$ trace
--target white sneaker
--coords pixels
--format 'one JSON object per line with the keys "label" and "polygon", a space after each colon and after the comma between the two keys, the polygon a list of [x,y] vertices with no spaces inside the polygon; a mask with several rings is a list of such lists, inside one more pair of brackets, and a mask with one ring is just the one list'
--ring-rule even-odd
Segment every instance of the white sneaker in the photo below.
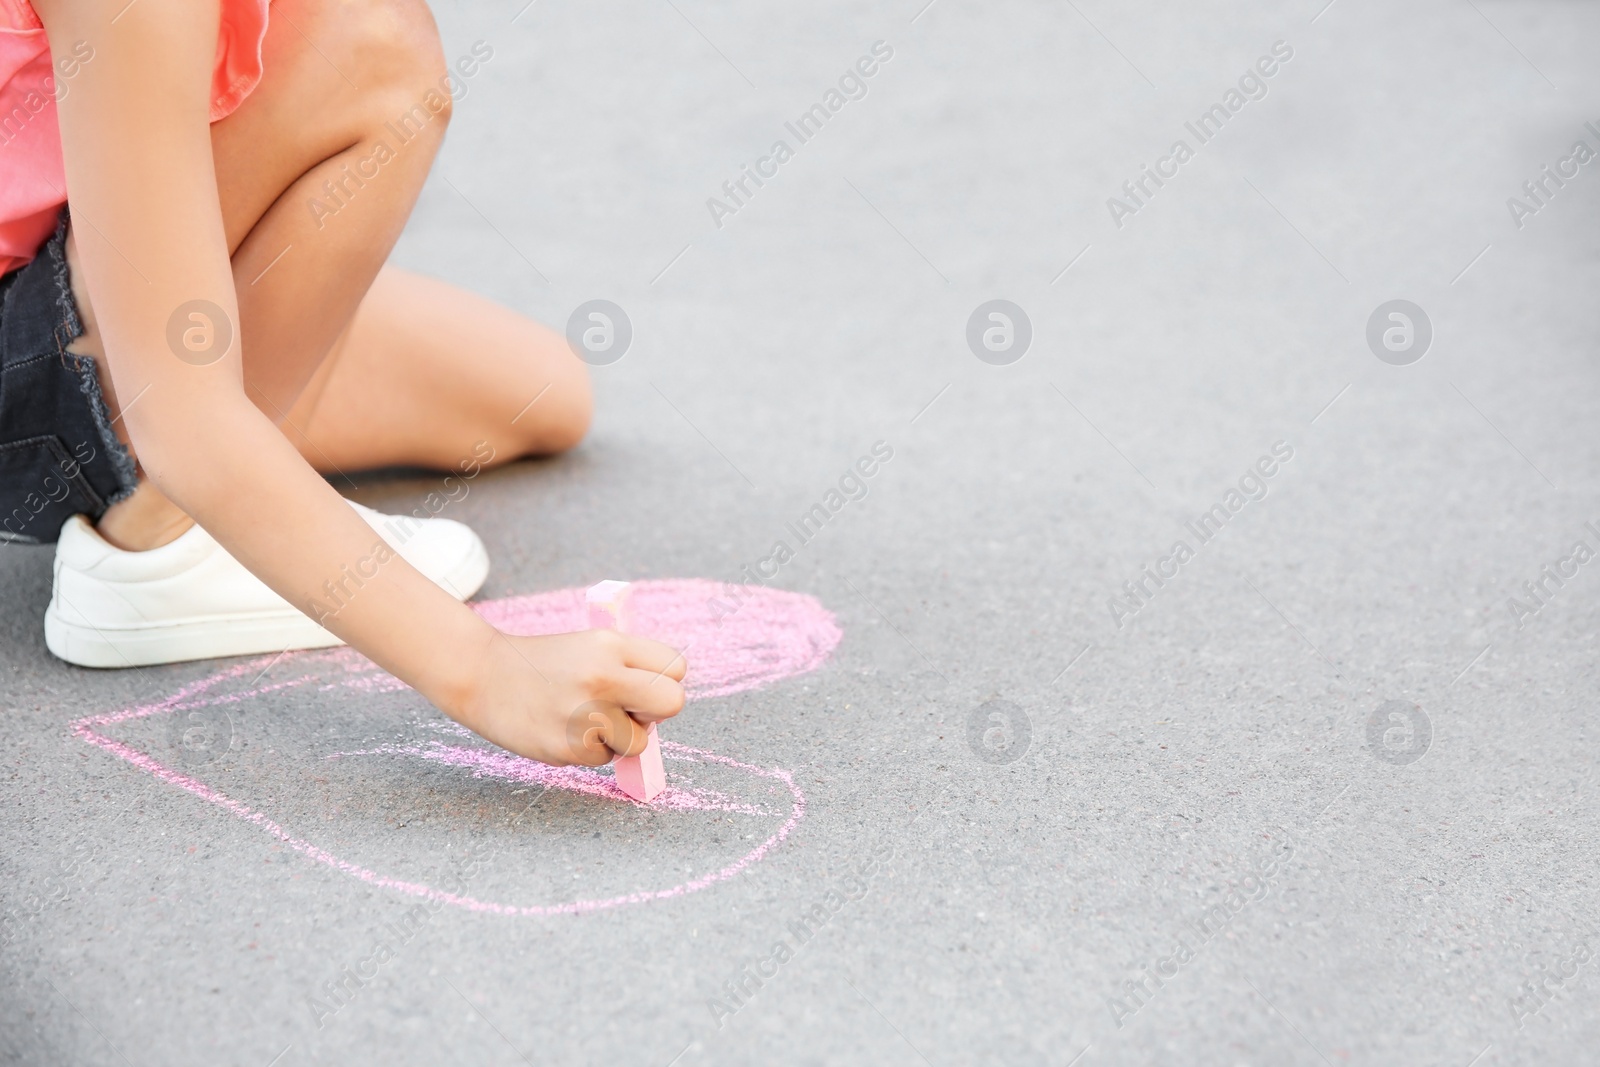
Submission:
{"label": "white sneaker", "polygon": [[[46,643],[52,654],[84,667],[125,667],[333,646],[344,643],[263,584],[197,524],[169,544],[143,552],[124,551],[104,540],[82,514],[63,525],[55,554],[53,593],[45,615]],[[356,511],[407,561],[459,600],[464,600],[480,589],[490,564],[482,540],[464,524],[448,519],[388,516],[351,502]]]}

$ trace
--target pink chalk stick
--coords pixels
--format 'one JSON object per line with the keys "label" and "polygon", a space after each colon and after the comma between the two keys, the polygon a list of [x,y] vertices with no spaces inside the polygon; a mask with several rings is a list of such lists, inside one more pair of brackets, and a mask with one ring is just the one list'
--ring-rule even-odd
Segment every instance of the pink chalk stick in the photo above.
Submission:
{"label": "pink chalk stick", "polygon": [[616,580],[606,580],[591,586],[586,593],[588,625],[590,629],[611,629],[626,633],[630,627],[630,614],[627,609],[630,583]]}
{"label": "pink chalk stick", "polygon": [[[666,789],[665,773],[656,726],[653,722],[647,728],[648,741],[645,750],[638,756],[618,756],[613,763],[616,784],[628,795],[641,802],[649,802]],[[629,621],[627,607],[629,583],[615,580],[607,580],[590,587],[585,595],[589,628],[627,631]]]}
{"label": "pink chalk stick", "polygon": [[632,798],[647,803],[662,793],[666,787],[664,767],[656,724],[652,723],[647,728],[647,746],[639,756],[619,757],[614,761],[614,772],[617,785]]}

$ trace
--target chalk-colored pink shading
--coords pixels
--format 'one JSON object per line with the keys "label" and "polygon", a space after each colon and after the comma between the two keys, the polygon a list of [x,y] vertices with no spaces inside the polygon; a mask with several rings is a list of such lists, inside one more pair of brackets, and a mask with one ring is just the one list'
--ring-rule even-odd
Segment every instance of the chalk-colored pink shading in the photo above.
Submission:
{"label": "chalk-colored pink shading", "polygon": [[[375,755],[397,755],[470,770],[475,778],[493,778],[637,804],[657,810],[714,812],[769,817],[775,814],[716,790],[671,784],[649,803],[637,801],[617,785],[614,777],[581,766],[555,767],[522,758],[504,750],[431,741],[420,744],[382,745],[374,748],[336,753],[325,758],[336,759]],[[663,741],[663,752],[670,751],[681,760],[698,751]]]}
{"label": "chalk-colored pink shading", "polygon": [[[720,869],[668,888],[550,905],[520,905],[481,900],[386,876],[341,858],[293,834],[261,812],[119,740],[105,735],[100,728],[151,716],[236,703],[312,683],[320,691],[345,688],[369,694],[408,688],[351,649],[256,658],[227,668],[181,688],[163,700],[77,720],[71,725],[75,735],[163,781],[216,805],[268,833],[307,857],[373,886],[473,911],[516,916],[579,914],[689,894],[740,874],[785,840],[805,814],[806,799],[787,769],[764,769],[700,749],[663,741],[664,754],[671,760],[715,763],[785,784],[792,800],[786,821],[754,849]],[[843,636],[832,615],[811,596],[760,587],[735,587],[697,579],[634,582],[632,631],[661,640],[684,651],[690,665],[686,682],[691,698],[728,695],[816,669]],[[474,776],[526,782],[634,803],[605,776],[580,768],[552,768],[501,751],[432,742],[426,745],[390,746],[360,754],[404,755],[471,770]],[[472,605],[484,617],[507,632],[528,635],[564,632],[585,627],[584,589],[569,589]],[[668,811],[737,811],[742,814],[768,814],[716,791],[670,788],[646,807]],[[343,668],[332,683],[315,673],[302,673],[283,681],[256,685],[268,670],[300,671],[310,666]],[[253,677],[244,691],[213,693],[224,683]]]}
{"label": "chalk-colored pink shading", "polygon": [[[810,595],[756,586],[736,586],[700,579],[633,581],[630,592],[631,632],[658,640],[682,651],[689,665],[685,683],[690,698],[710,698],[744,691],[817,669],[843,638],[834,616]],[[588,628],[584,589],[566,589],[472,604],[479,614],[505,632],[528,636],[569,632]],[[323,684],[323,690],[344,686],[375,692],[399,691],[407,686],[351,649],[321,653],[362,678]]]}
{"label": "chalk-colored pink shading", "polygon": [[[689,664],[685,683],[692,697],[710,697],[731,694],[818,668],[843,636],[833,615],[810,595],[756,586],[735,586],[699,579],[633,581],[629,592],[630,632],[656,639],[684,652]],[[588,628],[583,588],[498,600],[475,606],[481,615],[503,631],[527,635],[558,633]]]}

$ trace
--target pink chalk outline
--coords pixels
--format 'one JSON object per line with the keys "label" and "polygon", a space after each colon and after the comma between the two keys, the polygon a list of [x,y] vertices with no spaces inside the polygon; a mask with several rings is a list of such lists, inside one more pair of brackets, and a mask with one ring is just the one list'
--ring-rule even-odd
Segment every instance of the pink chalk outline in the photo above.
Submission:
{"label": "pink chalk outline", "polygon": [[[608,776],[581,766],[555,767],[525,759],[503,750],[430,741],[424,744],[384,745],[369,749],[338,752],[324,758],[330,760],[372,755],[402,755],[444,765],[470,769],[476,778],[495,778],[630,803],[657,810],[718,812],[771,818],[775,814],[715,790],[669,786],[649,802],[641,802],[619,787],[614,776]],[[680,761],[696,762],[701,750],[662,741],[663,751]],[[469,738],[475,736],[463,728],[444,731]]]}
{"label": "pink chalk outline", "polygon": [[[824,661],[842,636],[832,615],[810,596],[758,587],[730,587],[705,580],[638,581],[638,633],[670,639],[686,652],[698,644],[687,683],[693,696],[724,695],[813,670]],[[80,719],[70,725],[75,736],[124,760],[157,778],[218,806],[275,837],[299,853],[370,885],[475,912],[527,917],[585,913],[682,896],[731,878],[763,858],[787,837],[806,813],[806,799],[787,769],[764,769],[704,750],[663,741],[663,752],[676,760],[716,763],[784,783],[793,798],[790,814],[782,826],[751,851],[721,869],[670,888],[553,905],[514,905],[481,900],[386,876],[339,857],[291,833],[259,811],[121,741],[99,732],[96,728],[183,710],[237,703],[272,692],[320,681],[314,673],[236,693],[205,695],[221,683],[264,671],[279,658],[264,656],[226,669],[183,687],[162,701]],[[479,751],[470,756],[435,743],[437,750],[388,748],[344,755],[404,753],[451,764],[476,766],[475,774],[539,782],[557,788],[629,798],[600,775],[577,768],[552,768],[505,753]],[[583,588],[474,604],[479,612],[505,630],[522,635],[584,629]],[[330,660],[345,666],[350,676],[338,686],[382,692],[407,688],[352,650],[294,653],[283,660]],[[646,808],[734,810],[711,799],[690,800],[681,789],[670,788]]]}

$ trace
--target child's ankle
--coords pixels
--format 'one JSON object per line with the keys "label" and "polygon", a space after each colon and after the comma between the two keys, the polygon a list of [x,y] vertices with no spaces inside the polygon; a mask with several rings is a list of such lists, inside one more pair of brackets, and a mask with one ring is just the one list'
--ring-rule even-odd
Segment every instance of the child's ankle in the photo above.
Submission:
{"label": "child's ankle", "polygon": [[108,508],[96,525],[97,532],[112,545],[127,551],[147,551],[169,543],[185,533],[193,524],[193,520],[167,498],[150,482],[142,481],[132,494]]}

